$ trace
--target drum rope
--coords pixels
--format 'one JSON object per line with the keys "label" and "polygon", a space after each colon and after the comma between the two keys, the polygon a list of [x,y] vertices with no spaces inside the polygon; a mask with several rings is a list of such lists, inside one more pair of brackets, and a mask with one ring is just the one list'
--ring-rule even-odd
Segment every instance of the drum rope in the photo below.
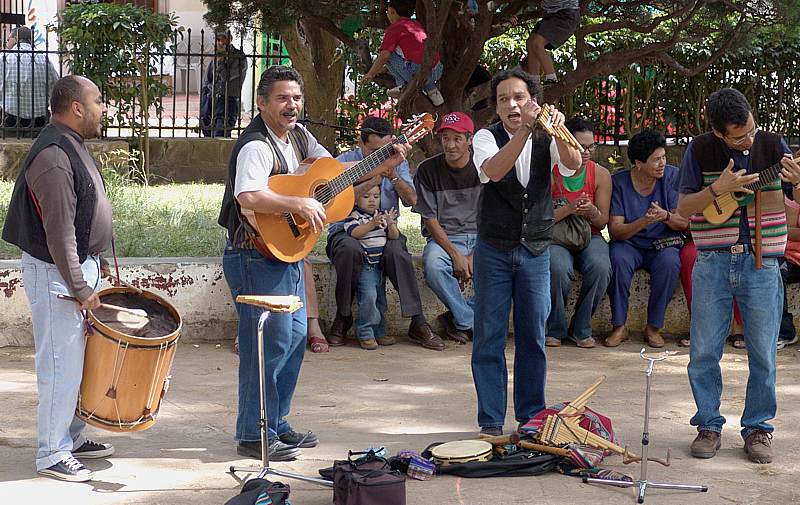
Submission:
{"label": "drum rope", "polygon": [[150,389],[148,395],[148,400],[146,406],[147,409],[151,409],[151,407],[154,403],[158,377],[164,361],[165,356],[165,352],[167,348],[167,344],[163,343],[159,344],[158,355],[156,363],[150,385]]}

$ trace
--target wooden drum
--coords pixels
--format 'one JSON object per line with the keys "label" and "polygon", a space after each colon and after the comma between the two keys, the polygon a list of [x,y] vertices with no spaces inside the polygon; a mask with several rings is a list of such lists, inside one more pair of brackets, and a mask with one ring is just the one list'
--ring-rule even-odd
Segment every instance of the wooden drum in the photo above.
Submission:
{"label": "wooden drum", "polygon": [[127,287],[113,287],[102,290],[98,293],[103,303],[142,310],[148,315],[136,324],[124,319],[120,319],[102,307],[89,313],[91,328],[87,336],[82,384],[75,414],[90,425],[116,432],[128,432],[145,430],[154,424],[163,398],[169,386],[171,368],[183,321],[174,307],[156,294]]}

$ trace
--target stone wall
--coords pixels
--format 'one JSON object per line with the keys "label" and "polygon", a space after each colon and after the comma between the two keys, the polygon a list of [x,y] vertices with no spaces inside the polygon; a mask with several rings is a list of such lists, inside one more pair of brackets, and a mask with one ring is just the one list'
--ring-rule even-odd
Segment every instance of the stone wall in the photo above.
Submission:
{"label": "stone wall", "polygon": [[[184,321],[183,338],[188,341],[220,341],[233,339],[236,331],[236,316],[222,271],[221,258],[124,258],[120,260],[120,276],[126,281],[164,297],[177,309]],[[3,309],[0,313],[0,346],[32,346],[30,312],[22,283],[19,261],[14,260],[0,261],[0,297]],[[335,277],[332,267],[325,258],[312,258],[315,279],[322,319],[330,320],[335,313],[335,302],[333,296]],[[637,271],[632,285],[628,322],[630,330],[641,331],[646,323],[646,310],[649,293],[648,276],[644,271]],[[667,309],[665,327],[667,334],[688,334],[689,317],[683,292],[678,286]],[[399,312],[399,301],[396,291],[387,283],[388,310],[386,314],[387,333],[404,336],[410,320],[402,318]],[[420,257],[415,257],[415,266],[425,313],[431,322],[445,309],[423,281]],[[606,297],[593,319],[594,330],[599,334],[610,332],[610,308]],[[797,307],[800,300],[800,285],[795,284],[790,287],[790,306]],[[570,307],[574,302],[577,293],[574,287],[570,299]]]}
{"label": "stone wall", "polygon": [[[0,141],[0,179],[10,180],[15,178],[31,147],[33,140],[29,139],[25,140],[8,139]],[[127,141],[123,140],[99,140],[95,141],[86,141],[87,147],[92,154],[97,160],[101,153],[106,153],[117,150],[129,150],[129,145]]]}

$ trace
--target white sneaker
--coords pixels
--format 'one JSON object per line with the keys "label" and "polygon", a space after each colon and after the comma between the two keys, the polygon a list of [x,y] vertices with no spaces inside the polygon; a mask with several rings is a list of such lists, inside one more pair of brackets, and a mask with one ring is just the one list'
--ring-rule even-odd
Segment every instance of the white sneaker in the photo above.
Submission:
{"label": "white sneaker", "polygon": [[393,88],[392,88],[387,91],[387,95],[390,97],[394,98],[398,98],[402,92],[402,88],[401,86],[397,86]]}
{"label": "white sneaker", "polygon": [[83,482],[91,480],[93,476],[92,472],[76,459],[71,456],[66,456],[57,464],[45,469],[39,470],[39,474],[48,476],[67,481],[76,482]]}
{"label": "white sneaker", "polygon": [[792,339],[784,340],[786,339],[778,339],[777,344],[777,350],[780,350],[790,345],[797,343],[799,339],[800,341],[800,335],[796,334],[795,335]]}
{"label": "white sneaker", "polygon": [[437,107],[443,105],[444,101],[443,97],[437,87],[429,91],[424,91],[424,93],[429,98],[433,105]]}

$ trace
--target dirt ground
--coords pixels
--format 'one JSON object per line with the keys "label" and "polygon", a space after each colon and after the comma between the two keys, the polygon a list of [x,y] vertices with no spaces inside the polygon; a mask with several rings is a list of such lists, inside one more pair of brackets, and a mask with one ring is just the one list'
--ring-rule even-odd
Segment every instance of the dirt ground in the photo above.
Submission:
{"label": "dirt ground", "polygon": [[[114,458],[86,462],[97,479],[88,483],[67,483],[36,476],[34,463],[35,443],[36,386],[32,348],[0,348],[0,502],[11,504],[221,504],[238,492],[244,474],[227,474],[229,465],[257,463],[237,456],[233,439],[236,409],[237,359],[227,342],[220,346],[212,344],[179,344],[172,384],[154,428],[134,434],[117,434],[88,428],[88,437],[116,445]],[[350,345],[319,356],[307,353],[289,421],[298,430],[313,429],[323,442],[316,449],[305,449],[299,461],[273,464],[277,468],[312,475],[353,450],[383,444],[392,454],[401,449],[421,450],[431,442],[475,438],[476,399],[469,366],[470,346],[448,346],[445,352],[428,351],[402,340],[395,346],[367,352]],[[777,458],[771,465],[755,465],[746,461],[737,423],[743,406],[747,374],[746,353],[727,348],[723,361],[725,387],[721,410],[727,419],[722,448],[713,460],[696,460],[687,453],[695,431],[687,422],[695,410],[686,374],[687,356],[685,350],[656,367],[653,384],[650,455],[662,456],[668,446],[673,450],[672,467],[649,466],[649,480],[708,484],[709,492],[701,494],[649,489],[646,503],[681,504],[775,504],[800,503],[796,480],[800,466],[797,456],[800,452],[800,355],[793,347],[778,353],[778,412],[774,442]],[[548,403],[572,399],[603,373],[608,378],[589,405],[612,418],[620,439],[638,453],[643,420],[645,363],[637,354],[642,343],[633,341],[617,349],[584,350],[569,346],[549,350]],[[538,504],[635,503],[634,490],[587,485],[575,478],[552,473],[537,477],[474,479],[439,477],[427,482],[407,481],[407,504]],[[331,504],[332,490],[303,482],[290,481],[293,505]],[[619,457],[609,457],[607,465],[638,477],[639,466],[623,466]],[[506,429],[516,426],[509,406]],[[509,360],[514,352],[509,341]]]}

